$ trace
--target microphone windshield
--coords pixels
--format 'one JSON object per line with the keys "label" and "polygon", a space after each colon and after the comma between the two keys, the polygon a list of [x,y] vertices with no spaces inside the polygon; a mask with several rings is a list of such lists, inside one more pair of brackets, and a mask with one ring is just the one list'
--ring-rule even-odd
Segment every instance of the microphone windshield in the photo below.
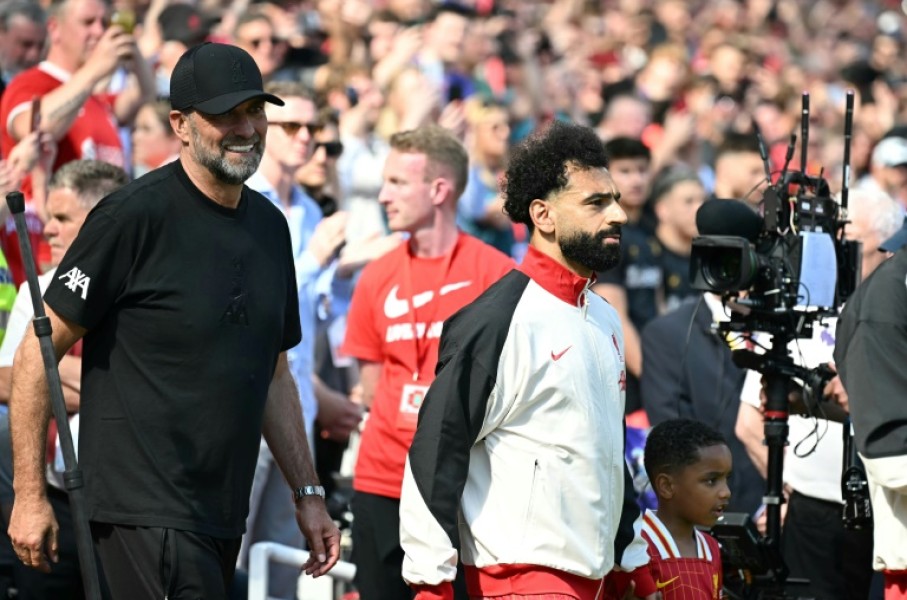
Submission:
{"label": "microphone windshield", "polygon": [[755,243],[763,228],[763,220],[755,211],[746,204],[740,201],[731,199],[714,199],[706,202],[697,210],[696,220],[699,236],[732,236],[746,238],[750,243]]}

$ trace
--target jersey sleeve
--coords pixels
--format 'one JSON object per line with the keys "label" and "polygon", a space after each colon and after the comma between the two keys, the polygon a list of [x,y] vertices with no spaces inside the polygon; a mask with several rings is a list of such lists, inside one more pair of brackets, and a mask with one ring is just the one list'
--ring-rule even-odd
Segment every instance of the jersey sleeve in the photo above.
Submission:
{"label": "jersey sleeve", "polygon": [[29,109],[31,101],[35,96],[43,96],[60,85],[49,77],[38,71],[29,71],[20,76],[15,78],[2,94],[2,102],[0,112],[0,119],[2,119],[2,136],[10,136],[9,128],[13,119],[24,110]]}
{"label": "jersey sleeve", "polygon": [[44,296],[45,302],[61,316],[88,330],[95,328],[124,290],[136,259],[136,245],[140,236],[129,226],[111,216],[107,206],[103,203],[90,213],[76,238],[64,257]]}

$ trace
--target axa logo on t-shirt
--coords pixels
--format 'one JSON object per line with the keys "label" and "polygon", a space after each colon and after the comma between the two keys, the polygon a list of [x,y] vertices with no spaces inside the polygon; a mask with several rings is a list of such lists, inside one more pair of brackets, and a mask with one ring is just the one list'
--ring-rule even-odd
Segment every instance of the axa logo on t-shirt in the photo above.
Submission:
{"label": "axa logo on t-shirt", "polygon": [[[402,299],[398,297],[400,285],[395,285],[391,289],[386,298],[384,305],[385,316],[389,319],[395,319],[403,316],[409,312],[410,308],[410,302],[406,299]],[[412,300],[412,306],[417,309],[431,302],[434,297],[434,292],[430,290],[413,295]],[[449,284],[442,286],[439,291],[439,296],[444,296],[457,290],[462,289],[471,285],[472,281],[467,280]]]}
{"label": "axa logo on t-shirt", "polygon": [[76,267],[73,267],[66,273],[58,277],[59,280],[69,279],[65,284],[70,290],[77,293],[81,289],[81,296],[83,300],[86,299],[90,282],[90,277],[84,274],[81,270]]}

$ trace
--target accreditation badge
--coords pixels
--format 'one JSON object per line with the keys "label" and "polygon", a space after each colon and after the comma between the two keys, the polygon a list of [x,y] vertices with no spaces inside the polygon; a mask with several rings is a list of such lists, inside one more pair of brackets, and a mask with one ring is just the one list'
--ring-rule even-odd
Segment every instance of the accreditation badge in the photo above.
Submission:
{"label": "accreditation badge", "polygon": [[429,387],[419,382],[403,385],[396,425],[398,429],[409,431],[415,431],[417,426],[419,411]]}

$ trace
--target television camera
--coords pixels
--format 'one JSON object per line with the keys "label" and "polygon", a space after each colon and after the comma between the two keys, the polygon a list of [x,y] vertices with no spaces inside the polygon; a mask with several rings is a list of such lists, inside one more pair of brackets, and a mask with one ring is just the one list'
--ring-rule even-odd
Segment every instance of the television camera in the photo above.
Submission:
{"label": "television camera", "polygon": [[[803,93],[802,105],[800,170],[789,170],[797,138],[792,133],[782,171],[773,178],[762,137],[758,137],[768,185],[761,196],[761,215],[742,201],[718,200],[705,203],[696,214],[700,236],[693,241],[690,263],[691,287],[720,295],[731,319],[716,325],[718,331],[753,341],[755,332],[764,353],[743,349],[733,351],[735,365],[762,372],[767,400],[764,413],[764,436],[769,455],[765,498],[767,525],[765,538],[757,535],[747,516],[726,515],[712,531],[722,543],[726,570],[741,573],[743,597],[782,598],[795,591],[780,552],[783,456],[788,436],[788,392],[793,379],[820,395],[825,383],[835,375],[829,368],[807,369],[794,363],[787,348],[794,339],[811,337],[814,325],[835,314],[860,281],[861,243],[843,239],[847,216],[854,95],[849,90],[846,101],[843,185],[839,204],[822,174],[808,175],[809,94]],[[866,478],[847,440],[850,426],[845,427],[845,471],[841,483],[846,503],[842,516],[847,527],[866,527],[871,519]],[[771,336],[771,345],[764,344],[764,336]]]}

